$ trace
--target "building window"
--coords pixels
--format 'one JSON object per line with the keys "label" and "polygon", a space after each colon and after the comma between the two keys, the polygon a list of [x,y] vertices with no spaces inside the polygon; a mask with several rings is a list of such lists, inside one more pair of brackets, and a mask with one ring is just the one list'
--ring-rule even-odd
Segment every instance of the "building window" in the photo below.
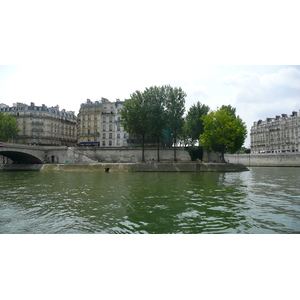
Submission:
{"label": "building window", "polygon": [[103,133],[103,139],[106,139],[106,133]]}
{"label": "building window", "polygon": [[110,139],[109,144],[109,146],[112,146],[112,141]]}
{"label": "building window", "polygon": [[109,139],[112,139],[112,133],[109,133]]}
{"label": "building window", "polygon": [[102,141],[102,146],[105,146],[105,141]]}
{"label": "building window", "polygon": [[103,125],[103,131],[106,131],[106,125]]}
{"label": "building window", "polygon": [[112,131],[112,124],[110,124],[109,127],[109,131]]}
{"label": "building window", "polygon": [[103,117],[103,123],[107,122],[106,121],[106,117]]}

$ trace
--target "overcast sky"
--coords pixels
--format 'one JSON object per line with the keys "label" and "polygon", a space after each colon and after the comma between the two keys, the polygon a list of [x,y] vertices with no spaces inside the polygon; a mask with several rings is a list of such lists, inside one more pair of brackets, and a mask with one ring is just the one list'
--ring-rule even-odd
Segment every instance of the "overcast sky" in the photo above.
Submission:
{"label": "overcast sky", "polygon": [[[72,110],[78,113],[81,104],[88,98],[94,101],[105,97],[112,101],[128,99],[135,90],[142,90],[153,85],[170,85],[180,87],[187,93],[186,110],[193,104],[199,101],[214,110],[224,104],[236,107],[237,113],[245,122],[249,131],[254,121],[300,109],[300,67],[296,65],[298,61],[299,47],[297,41],[298,15],[287,0],[285,7],[272,3],[272,10],[267,2],[252,2],[246,6],[238,1],[211,1],[205,5],[198,1],[111,1],[53,1],[49,7],[39,1],[8,2],[2,5],[0,61],[0,103],[11,105],[16,102],[52,106],[59,105],[61,109]],[[245,146],[250,146],[249,134]]]}

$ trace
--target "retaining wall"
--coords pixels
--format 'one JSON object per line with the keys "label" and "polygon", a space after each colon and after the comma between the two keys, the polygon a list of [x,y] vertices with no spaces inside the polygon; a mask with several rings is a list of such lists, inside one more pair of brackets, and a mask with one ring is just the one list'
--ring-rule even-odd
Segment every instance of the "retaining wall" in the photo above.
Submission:
{"label": "retaining wall", "polygon": [[42,169],[43,165],[41,164],[4,164],[0,164],[0,171],[35,171],[39,171]]}
{"label": "retaining wall", "polygon": [[238,164],[204,163],[141,163],[96,163],[94,164],[85,165],[71,164],[50,164],[42,165],[41,171],[98,171],[105,172],[105,168],[109,168],[109,172],[121,171],[124,172],[239,172],[248,170],[244,165]]}
{"label": "retaining wall", "polygon": [[300,167],[300,153],[262,153],[260,154],[226,154],[225,159],[231,163],[240,163],[246,166],[259,166],[257,167],[266,166],[287,166]]}
{"label": "retaining wall", "polygon": [[[69,151],[67,160],[70,162],[74,162],[76,155],[79,155],[76,159],[80,159],[80,155],[84,156],[94,161],[99,162],[112,162],[129,163],[142,162],[142,148],[138,147],[115,148],[87,147],[79,147],[75,148],[69,148],[73,153]],[[166,149],[164,148],[159,150],[160,161],[174,161],[174,148],[170,148]],[[191,159],[189,153],[181,147],[177,147],[176,150],[176,157],[178,161],[190,161]],[[157,148],[146,148],[144,153],[146,162],[150,161],[151,158],[157,161]]]}

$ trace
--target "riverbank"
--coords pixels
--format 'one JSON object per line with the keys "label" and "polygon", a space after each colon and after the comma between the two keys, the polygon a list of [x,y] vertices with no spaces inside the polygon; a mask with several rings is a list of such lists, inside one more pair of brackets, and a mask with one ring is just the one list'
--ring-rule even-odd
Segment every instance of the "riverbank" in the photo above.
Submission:
{"label": "riverbank", "polygon": [[248,171],[249,169],[242,164],[234,163],[198,163],[194,162],[186,163],[179,163],[105,163],[83,164],[45,164],[33,165],[35,164],[27,165],[16,164],[8,165],[2,165],[0,168],[1,171],[37,171],[48,172],[55,171],[70,172],[74,171],[91,172],[106,172],[104,171],[113,172],[237,172]]}

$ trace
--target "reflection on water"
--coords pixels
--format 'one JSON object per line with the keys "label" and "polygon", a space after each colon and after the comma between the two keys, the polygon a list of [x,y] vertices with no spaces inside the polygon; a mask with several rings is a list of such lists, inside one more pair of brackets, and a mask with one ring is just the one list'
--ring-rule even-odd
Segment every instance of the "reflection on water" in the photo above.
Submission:
{"label": "reflection on water", "polygon": [[61,173],[26,172],[0,173],[0,233],[300,233],[300,205],[298,181],[300,168],[251,168],[250,172],[234,173],[158,173],[79,172]]}

